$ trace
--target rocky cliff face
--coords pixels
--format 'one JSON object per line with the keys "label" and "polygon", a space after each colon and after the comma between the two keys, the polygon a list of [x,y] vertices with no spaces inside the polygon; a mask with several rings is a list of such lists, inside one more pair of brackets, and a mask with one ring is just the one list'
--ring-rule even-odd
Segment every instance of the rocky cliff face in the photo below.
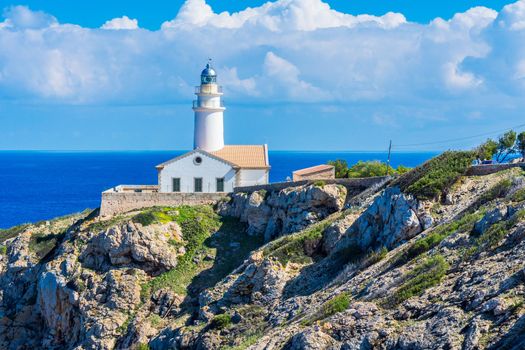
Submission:
{"label": "rocky cliff face", "polygon": [[95,215],[79,215],[11,230],[8,238],[0,233],[5,252],[0,255],[0,349],[391,349],[521,349],[525,347],[525,179],[523,171],[516,169],[481,177],[460,177],[439,199],[423,201],[393,185],[370,195],[362,204],[344,209],[346,189],[335,185],[298,187],[270,193],[259,192],[234,194],[228,203],[220,203],[215,213],[210,207],[153,208],[100,222]]}

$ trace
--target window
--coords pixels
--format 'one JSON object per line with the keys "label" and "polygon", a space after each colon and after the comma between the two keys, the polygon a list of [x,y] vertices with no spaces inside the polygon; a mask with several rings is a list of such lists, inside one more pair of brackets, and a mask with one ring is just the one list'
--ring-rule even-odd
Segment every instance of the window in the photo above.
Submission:
{"label": "window", "polygon": [[202,158],[199,156],[198,156],[194,158],[194,163],[195,165],[199,165],[202,164]]}
{"label": "window", "polygon": [[224,192],[224,178],[217,178],[216,181],[216,192]]}
{"label": "window", "polygon": [[180,192],[181,190],[181,179],[179,178],[172,178],[172,192]]}
{"label": "window", "polygon": [[202,178],[194,178],[194,192],[202,192]]}

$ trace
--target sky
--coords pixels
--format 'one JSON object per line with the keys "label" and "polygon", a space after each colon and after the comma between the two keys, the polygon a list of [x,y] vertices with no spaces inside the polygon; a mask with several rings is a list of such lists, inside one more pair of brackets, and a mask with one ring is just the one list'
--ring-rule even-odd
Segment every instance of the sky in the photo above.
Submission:
{"label": "sky", "polygon": [[456,0],[452,1],[358,0],[322,0],[230,1],[221,0],[133,1],[0,0],[0,150],[158,150],[191,149],[193,133],[193,114],[191,107],[194,87],[208,58],[213,58],[219,82],[224,88],[226,142],[230,144],[268,143],[271,150],[340,150],[344,151],[385,150],[390,139],[397,151],[422,151],[472,147],[488,137],[496,137],[510,127],[525,130],[525,1]]}

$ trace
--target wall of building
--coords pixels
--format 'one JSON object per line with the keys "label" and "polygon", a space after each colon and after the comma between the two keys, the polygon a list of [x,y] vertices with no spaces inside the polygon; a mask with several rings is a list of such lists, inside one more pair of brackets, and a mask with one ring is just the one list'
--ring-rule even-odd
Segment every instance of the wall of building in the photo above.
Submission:
{"label": "wall of building", "polygon": [[257,185],[268,184],[269,180],[269,169],[241,169],[239,172],[239,179],[236,186],[250,186]]}
{"label": "wall of building", "polygon": [[[208,156],[200,152],[196,152],[166,165],[159,173],[159,192],[166,193],[173,191],[173,178],[181,178],[181,193],[187,193],[194,192],[194,179],[199,177],[203,179],[203,193],[216,193],[216,178],[225,178],[224,192],[233,192],[236,182],[236,170],[232,168],[229,164]],[[197,156],[202,157],[202,162],[199,166],[194,161]]]}
{"label": "wall of building", "polygon": [[334,179],[335,177],[335,168],[330,168],[332,169],[328,169],[315,172],[309,173],[303,175],[297,174],[295,171],[293,174],[293,181],[309,180],[330,179]]}
{"label": "wall of building", "polygon": [[213,204],[225,197],[225,193],[144,193],[122,192],[107,191],[102,193],[102,198],[100,210],[100,216],[105,217],[120,214],[134,210],[157,206],[171,206],[190,205]]}

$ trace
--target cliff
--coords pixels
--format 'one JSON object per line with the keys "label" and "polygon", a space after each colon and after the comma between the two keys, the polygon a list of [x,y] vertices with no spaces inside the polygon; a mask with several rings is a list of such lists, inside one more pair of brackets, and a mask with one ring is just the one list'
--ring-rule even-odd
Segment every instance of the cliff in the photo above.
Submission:
{"label": "cliff", "polygon": [[0,349],[396,349],[520,349],[525,347],[525,171],[515,168],[484,176],[466,176],[469,153],[448,153],[385,185],[356,195],[348,195],[344,186],[319,184],[269,191],[238,193],[214,206],[152,208],[102,220],[93,211],[1,232],[0,291]]}

